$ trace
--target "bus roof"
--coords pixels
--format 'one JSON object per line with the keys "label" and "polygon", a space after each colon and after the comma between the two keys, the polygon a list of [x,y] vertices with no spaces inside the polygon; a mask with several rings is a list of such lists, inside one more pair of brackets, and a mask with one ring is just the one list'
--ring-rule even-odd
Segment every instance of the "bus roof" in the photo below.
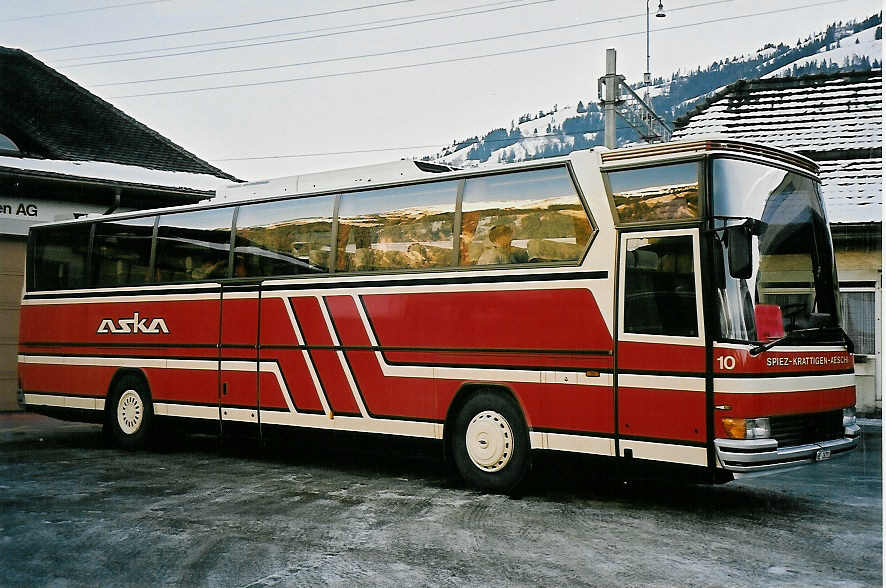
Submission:
{"label": "bus roof", "polygon": [[[461,169],[433,163],[407,160],[307,174],[229,185],[219,189],[214,198],[195,204],[122,212],[106,215],[91,214],[80,218],[35,225],[40,226],[134,217],[191,210],[235,205],[244,202],[291,196],[341,192],[395,185],[399,183],[414,183],[436,179],[455,178],[566,163],[579,153],[589,151],[577,151],[567,155],[537,160],[465,169]],[[781,162],[818,174],[818,166],[813,160],[786,150],[745,141],[739,141],[715,136],[687,140],[610,149],[599,146],[592,148],[589,152],[599,153],[603,166],[663,162],[674,157],[711,152],[743,153]]]}

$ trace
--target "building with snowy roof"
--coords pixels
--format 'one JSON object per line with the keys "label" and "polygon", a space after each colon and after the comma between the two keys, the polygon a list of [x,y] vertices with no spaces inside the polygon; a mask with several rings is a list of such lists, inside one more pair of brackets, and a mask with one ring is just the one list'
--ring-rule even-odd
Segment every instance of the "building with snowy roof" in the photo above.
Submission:
{"label": "building with snowy roof", "polygon": [[813,159],[819,165],[823,194],[833,235],[842,296],[842,311],[844,326],[856,344],[856,372],[858,376],[858,409],[865,412],[880,412],[882,403],[881,374],[881,314],[882,269],[881,254],[882,218],[882,71],[843,72],[799,77],[777,77],[755,80],[741,80],[722,89],[705,102],[675,121],[674,140],[715,134],[758,142],[791,150]]}
{"label": "building with snowy roof", "polygon": [[19,301],[21,294],[28,229],[34,224],[112,210],[131,210],[192,203],[211,197],[218,186],[238,181],[235,177],[211,165],[83,88],[23,51],[0,47],[0,221],[0,410],[16,409],[16,358]]}

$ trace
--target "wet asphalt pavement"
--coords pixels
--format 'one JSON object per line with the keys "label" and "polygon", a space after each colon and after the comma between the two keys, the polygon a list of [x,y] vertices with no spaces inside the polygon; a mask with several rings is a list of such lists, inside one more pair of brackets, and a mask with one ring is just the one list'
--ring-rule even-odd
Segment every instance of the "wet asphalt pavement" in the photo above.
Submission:
{"label": "wet asphalt pavement", "polygon": [[540,458],[520,498],[481,494],[467,489],[449,475],[435,443],[302,432],[273,442],[267,448],[246,440],[226,441],[221,448],[215,437],[172,435],[156,448],[132,453],[106,447],[98,426],[66,423],[34,415],[0,414],[0,585],[55,586],[137,585],[236,586],[316,585],[485,586],[544,585],[639,586],[878,586],[882,584],[882,487],[880,426],[866,426],[864,445],[850,456],[787,473],[716,486],[682,484],[662,480],[625,482],[596,474],[595,462],[579,458]]}

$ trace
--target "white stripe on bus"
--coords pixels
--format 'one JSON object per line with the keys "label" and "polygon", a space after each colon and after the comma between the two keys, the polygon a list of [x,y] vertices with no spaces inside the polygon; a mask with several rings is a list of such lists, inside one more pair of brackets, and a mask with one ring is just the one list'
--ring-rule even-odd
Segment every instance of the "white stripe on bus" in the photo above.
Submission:
{"label": "white stripe on bus", "polygon": [[619,441],[621,456],[625,456],[625,450],[631,450],[633,458],[703,466],[707,466],[707,451],[706,447],[700,447],[663,443],[629,440],[622,439]]}
{"label": "white stripe on bus", "polygon": [[[350,370],[344,354],[341,350],[337,350],[336,352],[354,398],[359,408],[361,415],[365,418],[370,418],[359,392]],[[333,344],[336,348],[342,346],[336,334],[325,302],[322,296],[316,296],[316,298]]]}
{"label": "white stripe on bus", "polygon": [[714,393],[723,393],[757,394],[791,392],[801,392],[855,386],[855,377],[853,373],[842,374],[770,377],[732,378],[714,378]]}
{"label": "white stripe on bus", "polygon": [[332,418],[333,415],[316,372],[312,359],[308,350],[306,349],[305,340],[298,326],[292,306],[289,297],[282,300],[298,343],[302,348],[302,354],[310,375],[320,402],[327,417]]}
{"label": "white stripe on bus", "polygon": [[618,384],[619,388],[637,388],[660,389],[700,392],[705,392],[705,377],[697,377],[671,376],[648,374],[625,374],[619,373],[618,378]]}

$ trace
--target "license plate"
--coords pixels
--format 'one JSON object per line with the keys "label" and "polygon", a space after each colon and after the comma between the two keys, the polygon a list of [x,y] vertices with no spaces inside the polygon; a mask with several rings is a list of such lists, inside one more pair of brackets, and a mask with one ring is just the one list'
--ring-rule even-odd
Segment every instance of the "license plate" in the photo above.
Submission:
{"label": "license plate", "polygon": [[815,458],[816,461],[821,461],[829,459],[831,457],[831,453],[830,449],[820,449],[816,451]]}

